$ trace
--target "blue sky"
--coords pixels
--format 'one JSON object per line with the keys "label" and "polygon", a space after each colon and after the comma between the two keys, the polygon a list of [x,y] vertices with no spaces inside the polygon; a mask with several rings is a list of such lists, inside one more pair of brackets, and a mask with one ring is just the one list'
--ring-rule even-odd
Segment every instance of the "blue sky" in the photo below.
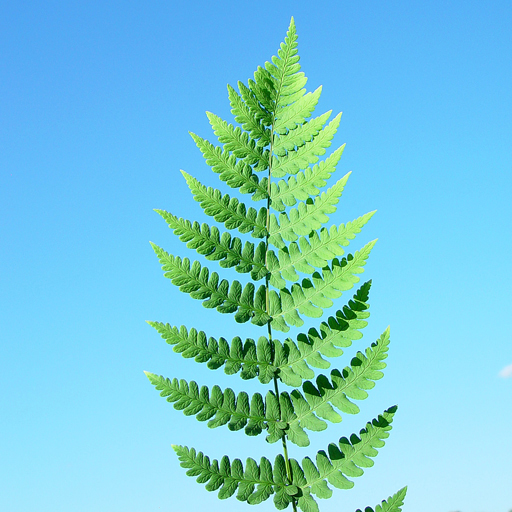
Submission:
{"label": "blue sky", "polygon": [[[361,405],[361,413],[312,436],[309,449],[290,448],[297,459],[363,427],[365,422],[397,402],[400,406],[389,442],[352,491],[336,491],[332,499],[320,502],[322,512],[350,512],[381,501],[406,484],[410,487],[403,512],[508,512],[512,507],[512,406],[512,379],[505,368],[512,363],[510,193],[512,182],[512,8],[509,2],[288,2],[155,2],[4,2],[0,8],[0,211],[1,220],[0,401],[0,510],[8,512],[120,512],[192,510],[250,510],[233,498],[222,502],[183,474],[170,444],[192,445],[216,457],[274,456],[278,447],[223,428],[213,430],[173,409],[150,385],[142,371],[261,392],[260,385],[212,371],[176,354],[144,320],[154,320],[203,329],[213,336],[257,336],[255,328],[203,308],[164,279],[148,240],[177,255],[193,257],[152,209],[161,208],[188,219],[206,220],[178,171],[185,170],[210,186],[224,187],[206,165],[188,130],[214,141],[206,116],[207,110],[232,121],[225,85],[248,80],[256,68],[276,53],[293,14],[297,24],[302,68],[309,78],[307,89],[324,88],[316,113],[344,111],[332,148],[347,144],[336,173],[353,172],[331,223],[342,223],[377,208],[378,212],[351,246],[355,249],[378,237],[363,278],[373,278],[370,324],[354,351],[363,349],[391,324],[392,342],[385,376]],[[342,367],[349,363],[351,350],[336,365]],[[257,510],[274,510],[270,500]]]}

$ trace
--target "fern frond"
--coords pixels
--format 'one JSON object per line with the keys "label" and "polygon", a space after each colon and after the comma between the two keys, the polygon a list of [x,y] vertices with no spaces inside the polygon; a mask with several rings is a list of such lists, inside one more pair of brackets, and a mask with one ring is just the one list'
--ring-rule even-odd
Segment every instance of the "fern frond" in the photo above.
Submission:
{"label": "fern frond", "polygon": [[267,273],[265,262],[265,242],[260,242],[256,248],[252,242],[246,242],[242,247],[242,241],[236,237],[232,237],[229,232],[220,232],[217,227],[190,221],[173,215],[163,210],[154,211],[160,214],[180,240],[187,243],[187,247],[195,250],[209,260],[219,261],[220,267],[227,268],[235,267],[236,272],[245,273],[250,272],[253,280],[257,281],[263,278]]}
{"label": "fern frond", "polygon": [[251,139],[255,140],[258,147],[264,147],[270,143],[270,137],[271,131],[267,128],[264,125],[245,102],[243,98],[236,92],[234,88],[228,85],[228,94],[231,106],[231,112],[235,117],[235,121],[242,125],[242,128],[250,134]]}
{"label": "fern frond", "polygon": [[341,260],[333,259],[331,267],[327,266],[322,269],[322,276],[316,271],[310,279],[304,279],[301,285],[295,283],[290,290],[284,288],[278,292],[271,290],[269,294],[269,313],[272,318],[272,325],[275,329],[285,332],[289,330],[288,324],[300,327],[304,323],[298,313],[314,318],[320,317],[323,312],[323,308],[332,306],[332,299],[340,297],[343,291],[349,290],[359,279],[356,274],[362,273],[368,257],[376,241],[374,240],[352,255],[350,254]]}
{"label": "fern frond", "polygon": [[189,132],[206,161],[213,171],[219,174],[219,178],[232,188],[238,188],[241,193],[248,194],[253,194],[253,200],[262,199],[267,197],[267,189],[259,183],[259,179],[257,175],[253,173],[251,166],[242,160],[237,161],[237,157],[229,151],[216,147],[208,141],[191,132]]}
{"label": "fern frond", "polygon": [[[373,509],[370,507],[366,507],[364,512],[401,512],[407,490],[407,487],[404,487],[392,496],[385,500],[380,504]],[[363,512],[360,508],[355,512]]]}
{"label": "fern frond", "polygon": [[[283,442],[283,453],[272,462],[268,458],[242,460],[225,457],[215,461],[193,448],[173,445],[182,466],[210,491],[218,491],[221,500],[236,495],[238,500],[255,505],[272,497],[278,511],[292,504],[294,512],[320,512],[315,498],[330,498],[333,486],[345,490],[354,486],[352,479],[362,475],[388,437],[397,407],[391,407],[350,438],[343,438],[300,463],[288,456],[287,440],[302,448],[310,444],[309,431],[320,431],[342,420],[342,415],[360,413],[357,401],[366,399],[369,392],[382,377],[390,341],[389,328],[370,346],[357,352],[344,369],[320,373],[354,341],[361,339],[369,314],[370,281],[362,284],[346,305],[325,320],[283,341],[275,338],[275,331],[288,332],[291,327],[302,327],[306,318],[318,318],[345,292],[357,283],[376,240],[349,254],[346,248],[376,212],[368,213],[348,223],[325,227],[330,215],[335,212],[350,173],[325,189],[343,153],[344,144],[321,162],[339,126],[341,113],[331,119],[332,110],[313,118],[323,87],[306,92],[307,77],[301,70],[295,24],[292,18],[284,41],[271,61],[259,66],[246,84],[238,81],[238,91],[228,85],[228,93],[234,124],[206,112],[219,145],[190,133],[207,163],[226,185],[250,196],[253,202],[265,200],[265,207],[256,209],[215,188],[209,187],[182,171],[193,196],[205,213],[227,229],[178,217],[163,210],[157,210],[180,240],[206,259],[250,276],[248,284],[222,279],[199,262],[175,256],[152,243],[166,277],[183,292],[222,313],[232,313],[238,323],[250,322],[265,328],[266,336],[227,339],[208,337],[204,331],[148,321],[177,353],[230,375],[238,373],[243,380],[257,378],[261,384],[273,384],[272,389],[252,394],[170,378],[145,372],[152,385],[176,408],[213,428],[222,426],[254,436],[265,433],[267,443]],[[367,507],[365,512],[401,512],[406,487],[372,509]],[[235,230],[261,240],[249,242],[229,231]],[[293,388],[289,392],[280,390],[279,381]]]}
{"label": "fern frond", "polygon": [[293,17],[284,41],[281,45],[277,56],[272,57],[272,63],[266,61],[265,68],[275,79],[276,93],[276,117],[279,117],[282,110],[288,105],[297,101],[304,95],[305,91],[303,88],[306,83],[307,79],[304,74],[300,72],[300,66],[299,62],[297,36]]}
{"label": "fern frond", "polygon": [[230,497],[238,490],[236,498],[241,501],[246,501],[251,504],[257,504],[266,500],[274,493],[275,486],[280,486],[274,481],[282,479],[282,474],[275,475],[273,471],[280,474],[284,465],[284,460],[281,455],[277,456],[274,465],[274,471],[270,461],[262,456],[259,466],[253,458],[247,458],[245,468],[239,459],[234,459],[232,463],[226,455],[219,461],[215,459],[210,462],[209,457],[194,449],[183,446],[172,445],[179,458],[181,467],[188,469],[186,475],[196,477],[197,482],[205,484],[208,491],[215,491],[219,489],[219,498],[224,499]]}
{"label": "fern frond", "polygon": [[276,424],[280,421],[280,411],[278,398],[272,391],[268,391],[264,400],[260,393],[255,393],[250,399],[247,393],[242,391],[237,396],[231,388],[222,389],[216,385],[210,391],[207,386],[200,386],[194,381],[187,382],[183,379],[170,379],[147,372],[145,374],[157,390],[161,391],[160,396],[164,397],[178,410],[182,410],[186,416],[196,416],[198,421],[208,421],[208,428],[214,428],[225,425],[232,431],[240,430],[245,427],[246,435],[255,436],[267,429],[275,431],[278,435],[277,440],[284,436],[283,429],[276,428]]}
{"label": "fern frond", "polygon": [[204,331],[198,331],[192,327],[189,331],[185,326],[178,327],[158,322],[147,321],[174,350],[186,358],[194,358],[196,362],[207,363],[208,368],[213,370],[223,367],[226,374],[231,375],[240,372],[240,377],[245,380],[257,377],[261,383],[268,384],[276,374],[285,384],[296,387],[301,386],[304,379],[312,379],[316,375],[310,366],[325,369],[331,365],[324,357],[338,357],[343,353],[339,347],[347,348],[354,341],[362,338],[361,330],[367,325],[365,319],[369,317],[369,305],[367,304],[371,282],[366,282],[356,293],[349,303],[316,329],[312,328],[305,334],[298,334],[296,343],[289,338],[282,343],[275,339],[271,341],[261,335],[257,343],[251,337],[242,342],[240,337],[234,337],[230,343],[223,336],[218,339],[208,337]]}
{"label": "fern frond", "polygon": [[336,211],[336,204],[338,203],[351,172],[349,172],[330,188],[325,192],[318,196],[313,201],[309,199],[305,202],[301,202],[297,207],[292,209],[287,213],[284,212],[279,215],[279,222],[275,214],[270,214],[269,237],[269,243],[279,249],[285,247],[286,245],[283,239],[293,243],[300,236],[308,236],[312,231],[317,230],[329,219],[328,215]]}
{"label": "fern frond", "polygon": [[328,111],[328,112],[299,126],[285,135],[275,139],[272,148],[274,153],[279,157],[285,156],[290,151],[302,146],[307,142],[310,142],[320,131],[329,117],[332,111]]}
{"label": "fern frond", "polygon": [[386,365],[383,361],[387,358],[387,354],[389,343],[389,327],[376,342],[366,349],[365,354],[359,351],[352,360],[350,366],[345,367],[342,371],[336,370],[331,371],[330,379],[321,374],[316,381],[316,386],[308,380],[302,385],[303,393],[296,390],[292,391],[291,397],[296,415],[296,421],[304,428],[312,430],[322,430],[327,428],[327,424],[317,418],[319,417],[334,423],[341,422],[341,416],[334,410],[333,406],[342,412],[349,414],[355,414],[359,413],[359,407],[349,399],[364,400],[368,395],[367,390],[372,389],[376,381],[383,377],[382,371]]}
{"label": "fern frond", "polygon": [[[271,182],[271,208],[280,212],[285,210],[287,206],[294,206],[297,201],[305,201],[311,196],[315,196],[319,194],[319,189],[325,186],[329,178],[334,171],[339,160],[343,152],[345,145],[342,145],[325,160],[315,165],[287,178],[287,180],[281,180],[277,183]],[[267,178],[263,178],[259,185],[264,188],[268,186]]]}
{"label": "fern frond", "polygon": [[167,343],[174,346],[173,350],[186,358],[194,358],[196,362],[207,363],[208,368],[214,370],[223,366],[226,374],[231,375],[239,372],[242,379],[246,380],[258,377],[263,384],[268,384],[277,370],[273,365],[272,355],[273,351],[269,341],[263,336],[259,338],[257,343],[252,339],[248,338],[243,343],[240,337],[236,337],[229,343],[223,336],[217,340],[213,337],[209,337],[202,331],[198,331],[193,328],[189,330],[184,326],[178,327],[158,322],[146,322],[156,329]]}
{"label": "fern frond", "polygon": [[330,367],[330,363],[323,356],[331,358],[341,356],[344,348],[351,346],[352,342],[362,338],[360,330],[367,326],[366,320],[370,315],[368,302],[371,280],[362,285],[343,310],[338,310],[335,316],[330,316],[326,322],[322,322],[318,329],[310,328],[307,334],[302,333],[297,336],[297,343],[293,342],[289,337],[284,343],[287,356],[284,363],[273,362],[279,370],[279,377],[285,384],[296,387],[301,386],[304,379],[313,379],[315,374],[311,367],[326,369]]}
{"label": "fern frond", "polygon": [[348,489],[353,487],[354,483],[346,477],[357,477],[363,474],[363,468],[371,467],[374,463],[371,457],[375,457],[378,453],[377,449],[383,447],[391,429],[391,424],[397,407],[393,406],[385,411],[382,415],[368,423],[365,428],[360,431],[359,436],[352,434],[350,440],[344,437],[340,438],[338,445],[333,443],[328,446],[328,453],[322,450],[317,453],[316,466],[309,457],[303,459],[302,466],[307,483],[312,493],[321,498],[327,498],[332,495],[332,491],[327,484],[329,483],[340,489]]}
{"label": "fern frond", "polygon": [[[293,469],[291,483],[288,478],[284,459],[282,455],[277,455],[273,467],[269,460],[262,456],[259,467],[254,459],[247,458],[245,470],[240,459],[235,459],[232,464],[227,456],[223,457],[220,464],[217,460],[210,461],[208,457],[192,448],[173,445],[182,466],[188,470],[186,475],[196,477],[199,483],[205,483],[207,490],[212,491],[219,489],[219,498],[228,498],[238,490],[237,499],[253,504],[266,500],[275,492],[278,496],[276,507],[280,509],[286,508],[294,496],[300,497],[298,503],[302,510],[309,510],[301,506],[300,496],[304,496],[307,503],[302,506],[314,509],[315,505],[309,498],[311,493],[321,498],[328,498],[333,494],[327,483],[341,489],[353,488],[354,483],[346,477],[355,477],[363,475],[363,469],[373,465],[371,458],[377,455],[377,448],[383,447],[391,429],[391,423],[397,408],[393,406],[359,432],[359,436],[353,434],[349,439],[342,437],[337,445],[333,443],[328,446],[328,454],[322,450],[317,453],[316,464],[308,457],[304,458],[301,467],[294,459],[290,459],[290,464]],[[398,505],[400,496],[395,501]]]}
{"label": "fern frond", "polygon": [[280,289],[286,287],[286,281],[295,282],[299,280],[298,272],[312,274],[317,269],[325,267],[329,261],[344,254],[344,249],[355,237],[374,214],[374,210],[346,224],[338,226],[333,226],[329,229],[323,228],[319,231],[314,231],[307,237],[299,237],[298,241],[290,243],[287,247],[278,250],[277,257],[273,251],[269,251],[267,264],[270,271],[270,284]]}
{"label": "fern frond", "polygon": [[309,118],[317,105],[322,91],[322,86],[319,86],[315,91],[306,94],[293,103],[281,109],[276,117],[276,121],[274,125],[274,130],[276,134],[285,135],[290,130],[292,130],[301,125]]}
{"label": "fern frond", "polygon": [[265,68],[258,66],[257,70],[254,73],[254,80],[250,79],[248,81],[249,88],[262,106],[270,113],[274,114],[276,109],[276,97],[277,95],[275,79]]}
{"label": "fern frond", "polygon": [[191,447],[172,445],[180,461],[180,465],[188,470],[185,474],[196,478],[197,482],[205,484],[208,491],[219,491],[218,495],[221,500],[232,496],[237,492],[236,499],[253,505],[261,503],[274,494],[274,503],[277,509],[282,510],[288,507],[295,495],[302,494],[309,496],[309,489],[305,489],[306,493],[301,493],[299,485],[306,483],[302,470],[296,461],[290,460],[291,465],[294,470],[291,483],[287,475],[285,459],[282,455],[277,455],[273,464],[265,457],[261,457],[259,466],[253,458],[246,459],[245,469],[241,459],[234,459],[232,463],[226,455],[219,461],[215,459],[210,462],[209,457]]}
{"label": "fern frond", "polygon": [[238,127],[233,126],[211,112],[207,112],[208,118],[216,136],[221,144],[222,143],[225,151],[230,151],[235,157],[243,159],[248,165],[254,165],[253,169],[256,171],[263,171],[268,168],[269,158],[269,151],[264,149],[257,145],[255,140],[251,139],[249,135]]}
{"label": "fern frond", "polygon": [[181,171],[186,180],[195,200],[199,202],[202,208],[206,214],[213,217],[216,221],[224,223],[227,229],[237,229],[242,233],[249,233],[256,238],[262,238],[267,235],[266,222],[267,212],[263,206],[258,212],[252,207],[248,208],[236,198],[232,198],[227,194],[223,195],[221,191],[205,186],[186,172]]}
{"label": "fern frond", "polygon": [[[305,169],[308,165],[318,162],[320,156],[325,154],[326,150],[330,145],[340,123],[341,114],[338,114],[325,128],[321,130],[314,136],[312,140],[306,142],[296,149],[288,151],[282,156],[272,156],[272,175],[277,178],[281,178],[288,174],[297,174],[301,169]],[[287,134],[280,136],[285,139],[289,136],[293,136],[293,131]]]}
{"label": "fern frond", "polygon": [[260,102],[252,90],[240,81],[238,81],[238,87],[242,98],[245,104],[248,108],[250,112],[254,117],[257,121],[261,121],[262,125],[266,127],[272,126],[273,120],[273,116],[272,111],[267,110]]}
{"label": "fern frond", "polygon": [[240,323],[244,323],[250,320],[256,325],[263,325],[270,319],[265,310],[265,288],[262,284],[256,291],[253,282],[247,283],[243,289],[241,283],[235,280],[231,284],[225,279],[219,282],[219,275],[215,272],[210,273],[207,267],[202,267],[198,261],[194,261],[191,266],[189,258],[176,257],[169,254],[161,248],[152,243],[151,244],[158,257],[164,271],[164,276],[170,279],[173,284],[179,287],[180,291],[187,293],[193,298],[203,300],[203,306],[207,308],[215,308],[222,313],[235,313],[235,320]]}

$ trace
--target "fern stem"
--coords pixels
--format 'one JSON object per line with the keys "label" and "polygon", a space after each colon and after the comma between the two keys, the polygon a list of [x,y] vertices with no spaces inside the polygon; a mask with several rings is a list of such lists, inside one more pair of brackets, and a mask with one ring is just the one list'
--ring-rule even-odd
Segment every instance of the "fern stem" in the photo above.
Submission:
{"label": "fern stem", "polygon": [[[286,470],[288,478],[290,485],[292,482],[292,475],[291,468],[289,460],[287,447],[286,434],[282,437],[283,453],[285,461]],[[278,381],[276,376],[274,376],[274,385],[276,396],[279,397]],[[296,508],[295,497],[292,503],[294,512],[296,512]]]}
{"label": "fern stem", "polygon": [[[265,280],[266,304],[266,311],[270,317],[269,290],[270,275],[268,272],[268,262],[267,258],[269,245],[270,217],[271,191],[272,159],[274,137],[275,112],[274,113],[271,127],[268,171],[267,194],[267,207],[266,238],[265,265],[267,268],[267,274]],[[287,443],[287,436],[286,431],[282,437],[283,453],[288,480],[291,485],[292,482],[292,472],[288,454]],[[279,417],[281,420],[281,409],[279,397],[278,379],[274,373],[274,387],[279,409]],[[268,333],[269,342],[273,341],[272,340],[271,318],[267,321]],[[295,497],[292,497],[292,504],[293,512],[297,512],[297,501]],[[279,91],[277,95],[279,97]]]}

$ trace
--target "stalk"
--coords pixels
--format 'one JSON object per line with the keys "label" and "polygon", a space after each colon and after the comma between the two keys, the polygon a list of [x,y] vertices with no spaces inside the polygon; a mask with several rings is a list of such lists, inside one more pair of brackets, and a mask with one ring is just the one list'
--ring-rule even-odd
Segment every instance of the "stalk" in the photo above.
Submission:
{"label": "stalk", "polygon": [[[272,155],[274,134],[273,129],[274,123],[273,121],[271,128],[269,159],[268,176],[267,191],[267,211],[266,224],[267,231],[266,238],[265,265],[268,270],[268,261],[267,257],[269,246],[270,211],[271,197],[270,199],[271,185]],[[283,453],[287,475],[290,485],[292,482],[292,473],[288,455],[287,443],[286,438],[287,436],[286,431],[282,439]],[[270,310],[269,297],[269,280],[270,278],[267,272],[265,283],[266,311],[268,315]],[[279,396],[278,378],[274,375],[274,389],[278,401],[279,413],[281,419],[281,410]],[[268,338],[271,343],[272,341],[272,337],[271,320],[267,321],[268,333]],[[293,512],[297,512],[297,505],[296,498],[292,496],[292,504]]]}

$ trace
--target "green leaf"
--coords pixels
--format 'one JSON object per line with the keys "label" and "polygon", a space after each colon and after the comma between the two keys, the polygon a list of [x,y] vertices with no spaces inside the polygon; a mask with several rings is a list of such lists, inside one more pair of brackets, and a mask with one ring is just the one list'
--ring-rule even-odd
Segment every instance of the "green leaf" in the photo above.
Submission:
{"label": "green leaf", "polygon": [[[276,442],[284,436],[286,431],[290,440],[301,447],[309,445],[309,440],[300,423],[289,395],[285,392],[280,394],[279,400],[273,391],[268,391],[264,401],[260,393],[253,394],[250,400],[248,394],[243,391],[236,395],[230,387],[223,390],[218,386],[212,386],[211,393],[207,386],[200,386],[194,381],[171,379],[145,372],[147,377],[157,390],[161,391],[160,396],[165,397],[169,403],[173,403],[175,409],[182,410],[186,416],[195,416],[200,421],[208,421],[208,427],[215,428],[225,425],[232,431],[240,430],[245,427],[245,434],[252,436],[258,435],[264,430],[268,430],[267,441],[271,443]],[[304,424],[309,424],[307,419]]]}
{"label": "green leaf", "polygon": [[[323,88],[320,86],[312,93],[308,93],[289,106],[285,107],[280,111],[275,123],[274,128],[275,133],[283,135],[287,133],[288,130],[292,130],[298,126],[302,125],[311,115],[315,108],[319,100]],[[277,174],[276,177],[284,176],[284,174]]]}
{"label": "green leaf", "polygon": [[302,385],[303,393],[296,389],[292,392],[291,396],[295,412],[296,418],[290,421],[290,429],[296,421],[305,429],[312,425],[312,430],[316,430],[318,424],[316,416],[335,423],[341,421],[341,416],[334,410],[332,406],[344,413],[355,414],[359,413],[359,407],[351,400],[362,400],[368,397],[367,390],[372,389],[376,381],[383,377],[382,371],[386,366],[383,361],[387,358],[387,352],[389,344],[389,327],[374,344],[366,350],[366,354],[360,352],[351,360],[351,365],[344,368],[341,372],[336,369],[331,372],[330,379],[321,374],[316,381],[316,386],[308,380]]}
{"label": "green leaf", "polygon": [[298,505],[300,509],[304,512],[319,512],[319,509],[317,504],[313,497],[309,494],[308,495],[304,495],[299,498],[298,501]]}
{"label": "green leaf", "polygon": [[286,492],[285,488],[281,488],[274,494],[274,498],[273,499],[275,507],[279,510],[283,510],[287,508],[292,501],[294,499]]}
{"label": "green leaf", "polygon": [[270,127],[273,122],[273,116],[271,111],[267,110],[259,100],[251,89],[244,84],[238,80],[238,87],[242,98],[244,102],[249,109],[255,120],[259,122],[260,121],[263,126]]}
{"label": "green leaf", "polygon": [[328,112],[299,126],[275,139],[272,147],[274,154],[280,157],[286,156],[287,152],[292,151],[296,148],[303,146],[307,142],[311,142],[312,138],[316,136],[320,131],[329,117],[332,111],[328,111]]}
{"label": "green leaf", "polygon": [[287,432],[287,436],[290,441],[298,446],[303,447],[309,446],[310,442],[309,438],[307,434],[299,423],[300,422],[294,422],[289,425]]}
{"label": "green leaf", "polygon": [[[370,507],[365,507],[365,512],[401,512],[405,496],[407,491],[407,487],[404,487],[392,496],[385,500],[380,504],[375,507],[375,511]],[[360,508],[355,512],[362,512]]]}
{"label": "green leaf", "polygon": [[270,296],[278,297],[270,301],[269,313],[272,318],[271,326],[278,330],[286,332],[288,328],[287,324],[301,326],[304,322],[297,313],[315,318],[320,316],[323,312],[322,308],[332,306],[332,300],[341,296],[342,292],[350,289],[359,279],[356,274],[362,273],[368,257],[376,241],[375,240],[367,244],[353,255],[349,255],[341,260],[333,259],[331,267],[322,268],[322,275],[315,272],[311,279],[304,279],[301,285],[294,284],[290,290],[284,289],[277,294],[271,292]]}
{"label": "green leaf", "polygon": [[195,358],[195,362],[206,363],[209,369],[216,369],[224,366],[227,374],[241,373],[241,377],[245,380],[258,376],[258,363],[255,341],[249,338],[244,342],[238,337],[234,337],[230,344],[224,337],[217,339],[207,336],[204,331],[198,331],[193,328],[189,330],[184,326],[178,327],[158,322],[146,322],[157,330],[167,343],[174,346],[173,350],[186,358]]}
{"label": "green leaf", "polygon": [[272,265],[268,267],[271,273],[270,284],[281,289],[286,286],[286,281],[295,282],[299,280],[298,272],[309,274],[315,273],[316,269],[325,267],[328,263],[336,257],[342,256],[345,252],[345,248],[356,236],[376,211],[372,211],[348,223],[337,226],[333,226],[329,229],[323,227],[319,232],[314,231],[307,237],[300,236],[296,242],[292,242],[287,247],[279,249],[277,257],[271,250],[267,257],[272,260]]}
{"label": "green leaf", "polygon": [[232,198],[227,194],[223,195],[221,191],[205,186],[186,172],[181,171],[186,180],[195,200],[199,202],[202,208],[206,214],[213,217],[216,221],[224,223],[227,229],[237,229],[242,233],[249,233],[256,238],[262,238],[267,235],[266,222],[267,213],[265,208],[261,208],[258,213],[253,207],[248,208],[236,198]]}
{"label": "green leaf", "polygon": [[257,100],[263,107],[267,111],[274,114],[276,109],[275,99],[276,95],[276,87],[275,80],[268,71],[260,66],[257,69],[254,73],[254,80],[249,79],[248,84],[250,90],[254,95]]}
{"label": "green leaf", "polygon": [[[368,467],[367,462],[369,457],[375,457],[378,453],[377,448],[383,447],[391,429],[391,423],[397,407],[393,406],[385,411],[382,415],[368,423],[365,428],[360,431],[359,436],[352,434],[350,440],[344,437],[340,438],[339,445],[329,444],[328,454],[324,451],[318,451],[316,459],[316,465],[309,459],[305,458],[302,463],[307,481],[307,485],[313,493],[319,492],[321,494],[325,493],[325,488],[321,481],[326,481],[338,488],[345,489],[353,487],[353,482],[345,476],[355,477],[363,474],[361,467]],[[316,471],[312,469],[313,465]],[[360,463],[364,460],[364,464]]]}
{"label": "green leaf", "polygon": [[234,88],[228,85],[228,93],[231,106],[231,112],[235,117],[235,121],[241,124],[243,129],[249,133],[251,138],[257,141],[257,146],[264,147],[270,143],[270,130],[266,128],[259,118],[255,114],[241,96],[236,92]]}
{"label": "green leaf", "polygon": [[267,196],[267,189],[259,183],[259,179],[257,175],[253,173],[251,166],[243,160],[238,160],[236,156],[229,151],[215,146],[208,141],[191,132],[189,132],[198,147],[201,151],[208,165],[218,174],[220,179],[226,183],[232,188],[237,188],[242,193],[254,194],[253,199],[257,198],[262,199]]}
{"label": "green leaf", "polygon": [[[268,316],[255,299],[254,294],[254,286],[250,281],[242,290],[242,286],[237,280],[230,283],[226,280],[219,281],[219,275],[214,272],[210,273],[207,267],[202,267],[198,261],[194,261],[191,266],[189,259],[177,257],[169,254],[155,244],[150,243],[158,257],[164,271],[164,276],[170,279],[173,284],[179,287],[180,291],[190,294],[192,298],[202,300],[205,307],[210,308],[215,308],[222,313],[235,313],[235,320],[240,323],[250,320],[257,325],[263,325],[268,321]],[[263,284],[256,294],[258,299],[264,291]]]}
{"label": "green leaf", "polygon": [[[235,459],[231,465],[228,456],[223,457],[220,463],[216,459],[212,461],[201,452],[197,452],[194,448],[189,448],[185,446],[172,445],[180,461],[180,465],[188,470],[186,475],[197,477],[197,481],[206,485],[206,489],[210,491],[219,490],[219,498],[224,499],[230,497],[238,490],[237,499],[241,501],[246,501],[251,504],[257,504],[269,498],[274,492],[288,494],[284,493],[285,483],[274,482],[274,475],[271,462],[263,456],[259,465],[251,458],[247,458],[245,470],[240,459]],[[278,459],[283,456],[278,456],[274,464],[274,468],[281,463]]]}
{"label": "green leaf", "polygon": [[[280,180],[278,183],[272,182],[270,188],[271,208],[278,211],[284,211],[287,206],[294,206],[297,201],[305,201],[311,196],[315,196],[319,194],[321,188],[327,184],[327,181],[335,170],[344,149],[345,145],[343,145],[332,153],[326,160],[321,162],[294,175],[289,176],[286,180]],[[267,178],[263,178],[259,184],[263,187],[268,186]]]}
{"label": "green leaf", "polygon": [[309,201],[299,203],[298,207],[290,210],[288,213],[281,213],[278,220],[274,214],[270,214],[269,243],[281,250],[285,245],[283,239],[290,242],[296,241],[299,236],[309,236],[313,230],[318,230],[328,219],[328,215],[336,211],[336,204],[338,203],[350,173],[348,173],[326,192],[316,197],[314,201],[308,200]]}
{"label": "green leaf", "polygon": [[201,224],[177,217],[163,210],[154,210],[162,216],[174,233],[181,241],[186,242],[187,247],[195,250],[209,260],[218,261],[221,267],[226,268],[234,267],[238,272],[245,273],[250,272],[252,277],[256,281],[263,278],[268,273],[265,264],[265,242],[260,242],[256,250],[253,243],[247,241],[242,247],[242,242],[238,237],[233,237],[227,232],[221,233],[215,225],[211,227],[205,223]]}
{"label": "green leaf", "polygon": [[207,112],[207,115],[215,134],[218,138],[219,142],[223,144],[224,150],[232,153],[237,158],[241,158],[249,165],[255,165],[254,170],[259,171],[263,171],[268,168],[269,156],[269,151],[261,148],[247,133],[223,120],[211,112]]}
{"label": "green leaf", "polygon": [[[305,141],[305,143],[299,147],[288,151],[281,156],[273,156],[272,161],[271,174],[276,178],[280,178],[289,174],[297,174],[300,170],[305,169],[308,165],[318,162],[320,156],[325,154],[326,150],[330,145],[339,125],[341,117],[341,112],[323,129],[318,132],[310,141]],[[288,134],[282,136],[286,138]]]}

